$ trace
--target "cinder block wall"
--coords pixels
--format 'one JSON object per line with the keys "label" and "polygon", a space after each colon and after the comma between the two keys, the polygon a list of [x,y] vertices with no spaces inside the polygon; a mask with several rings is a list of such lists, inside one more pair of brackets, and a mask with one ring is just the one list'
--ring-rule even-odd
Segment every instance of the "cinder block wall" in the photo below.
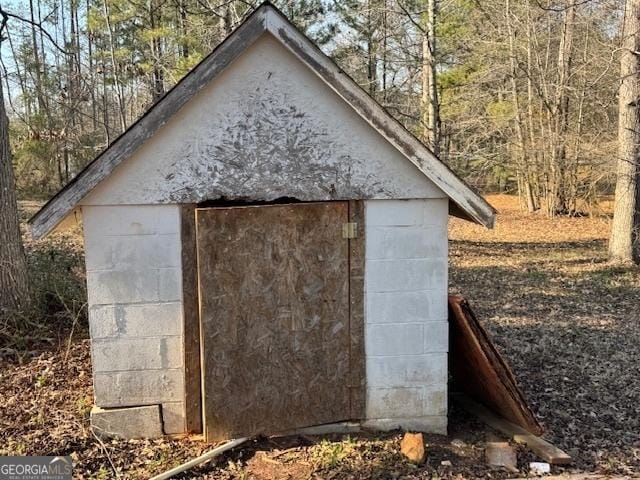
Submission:
{"label": "cinder block wall", "polygon": [[92,356],[96,405],[100,407],[119,407],[149,405],[161,405],[164,433],[179,433],[185,430],[183,396],[182,309],[180,217],[177,205],[82,206],[86,258],[89,316],[92,341]]}
{"label": "cinder block wall", "polygon": [[[105,408],[160,405],[164,433],[184,432],[184,369],[183,364],[180,211],[177,205],[132,206],[83,206],[89,310],[96,405]],[[401,428],[446,433],[447,417],[447,233],[448,199],[422,200],[373,200],[365,202],[365,336],[367,388],[366,414],[368,426],[381,429]],[[131,409],[130,413],[144,413],[144,409]]]}
{"label": "cinder block wall", "polygon": [[448,199],[429,199],[425,200],[373,200],[365,202],[366,246],[365,279],[365,344],[367,385],[366,412],[368,426],[381,429],[401,428],[446,433],[447,419],[447,362],[448,340],[447,305],[447,233]]}

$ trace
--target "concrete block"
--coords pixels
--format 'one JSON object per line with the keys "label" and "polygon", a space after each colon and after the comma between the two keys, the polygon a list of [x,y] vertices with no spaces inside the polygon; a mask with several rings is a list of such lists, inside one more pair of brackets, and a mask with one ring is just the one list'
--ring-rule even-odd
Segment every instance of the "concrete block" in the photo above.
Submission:
{"label": "concrete block", "polygon": [[441,199],[432,199],[424,200],[425,204],[424,211],[424,217],[423,226],[442,226],[446,227],[448,223],[449,200],[445,198]]}
{"label": "concrete block", "polygon": [[413,387],[411,388],[368,388],[366,400],[366,418],[391,418],[423,416],[425,409],[425,392],[423,387]]}
{"label": "concrete block", "polygon": [[367,259],[375,260],[384,259],[440,258],[446,259],[448,252],[448,234],[445,226],[436,226],[428,228],[408,227],[389,227],[375,226],[366,228],[366,246],[365,255]]}
{"label": "concrete block", "polygon": [[448,336],[449,326],[448,322],[429,322],[424,324],[424,353],[431,353],[448,352]]}
{"label": "concrete block", "polygon": [[413,291],[426,290],[435,290],[446,291],[447,285],[447,259],[410,259],[408,260],[367,260],[365,271],[365,288],[367,292]]}
{"label": "concrete block", "polygon": [[517,471],[517,456],[516,449],[507,442],[487,442],[485,450],[485,457],[488,465],[495,466],[504,467],[509,470],[513,471]]}
{"label": "concrete block", "polygon": [[120,271],[151,268],[174,267],[181,267],[181,242],[178,234],[162,234],[160,235],[124,235],[120,236],[106,235],[97,235],[89,236],[85,243],[86,266],[88,271],[103,270],[115,270]]}
{"label": "concrete block", "polygon": [[95,235],[140,235],[163,234],[179,234],[180,230],[179,205],[115,205],[111,206],[82,206],[83,226],[85,234],[85,239],[91,239]]}
{"label": "concrete block", "polygon": [[158,270],[158,294],[159,300],[164,302],[177,301],[181,301],[182,297],[182,285],[181,268],[163,268]]}
{"label": "concrete block", "polygon": [[420,387],[372,388],[367,388],[366,418],[408,418],[428,416],[447,416],[447,384],[433,386]]}
{"label": "concrete block", "polygon": [[425,200],[370,200],[365,202],[365,223],[367,227],[372,226],[410,226],[423,225],[425,214]]}
{"label": "concrete block", "polygon": [[182,368],[172,370],[149,370],[118,372],[95,372],[94,377],[94,392],[96,404],[101,407],[114,407],[172,402],[178,402],[183,400],[184,390],[184,374]]}
{"label": "concrete block", "polygon": [[422,354],[424,351],[424,328],[422,324],[414,323],[407,324],[369,324],[365,326],[365,351],[367,356],[405,355]]}
{"label": "concrete block", "polygon": [[173,402],[169,403],[163,403],[161,408],[164,433],[167,434],[175,434],[184,433],[186,429],[184,406],[184,402]]}
{"label": "concrete block", "polygon": [[182,305],[178,302],[167,303],[120,305],[102,305],[89,307],[89,321],[92,339],[112,337],[135,337],[158,336],[178,336],[182,334]]}
{"label": "concrete block", "polygon": [[447,319],[447,300],[445,288],[441,288],[437,290],[430,290],[403,292],[366,292],[366,322],[372,324],[401,322],[406,323],[420,323],[428,321],[443,321]]}
{"label": "concrete block", "polygon": [[166,369],[180,368],[182,364],[182,337],[168,337],[121,338],[111,339],[95,339],[92,343],[92,360],[94,372],[109,372],[143,370]]}
{"label": "concrete block", "polygon": [[392,357],[367,357],[366,364],[367,386],[372,387],[406,387],[432,385],[447,385],[447,355],[443,353],[431,353],[429,354]]}
{"label": "concrete block", "polygon": [[447,388],[448,390],[447,384],[441,384],[443,385],[427,386],[423,387],[424,403],[424,409],[422,414],[428,416],[446,416],[448,411]]}
{"label": "concrete block", "polygon": [[98,436],[110,438],[132,439],[141,438],[157,438],[163,435],[160,409],[158,405],[148,405],[150,406],[110,409],[104,409],[97,407],[93,407],[90,416],[90,420],[91,426]]}
{"label": "concrete block", "polygon": [[87,272],[87,292],[89,305],[133,303],[154,302],[159,302],[158,285],[158,269],[147,269],[145,270],[115,271],[99,271]]}
{"label": "concrete block", "polygon": [[406,431],[415,431],[445,435],[447,434],[447,416],[426,416],[425,417],[374,419],[368,419],[362,423],[363,428],[372,430],[383,431],[389,431],[399,429]]}

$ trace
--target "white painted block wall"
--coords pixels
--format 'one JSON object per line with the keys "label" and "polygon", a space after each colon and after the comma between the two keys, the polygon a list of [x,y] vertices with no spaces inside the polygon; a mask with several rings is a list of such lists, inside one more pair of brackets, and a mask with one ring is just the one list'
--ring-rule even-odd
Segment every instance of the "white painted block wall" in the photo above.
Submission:
{"label": "white painted block wall", "polygon": [[[182,336],[181,252],[179,207],[175,205],[83,206],[89,310],[96,405],[103,408],[161,404],[165,433],[184,432],[184,379]],[[368,427],[384,429],[401,428],[445,433],[447,418],[447,233],[448,199],[420,200],[373,200],[365,202],[365,336],[367,388],[366,413]]]}
{"label": "white painted block wall", "polygon": [[165,434],[184,432],[184,383],[182,343],[182,302],[180,214],[178,205],[133,205],[129,206],[82,206],[87,276],[89,321],[91,331],[95,402],[98,407],[120,407],[161,404]]}
{"label": "white painted block wall", "polygon": [[365,202],[365,343],[367,387],[366,407],[367,425],[381,429],[400,428],[445,433],[447,424],[447,362],[448,340],[447,305],[447,233],[448,199],[426,199],[422,200],[371,200]]}

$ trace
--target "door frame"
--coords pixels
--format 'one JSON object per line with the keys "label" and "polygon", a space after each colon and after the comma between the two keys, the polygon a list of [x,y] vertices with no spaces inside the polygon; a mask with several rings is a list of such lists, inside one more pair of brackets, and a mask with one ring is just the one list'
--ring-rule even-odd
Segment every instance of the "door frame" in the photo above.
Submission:
{"label": "door frame", "polygon": [[[202,395],[201,326],[199,315],[199,308],[195,211],[198,205],[194,204],[180,205],[182,276],[184,383],[185,428],[186,433],[203,434],[203,422],[204,410]],[[364,202],[360,200],[348,200],[348,222],[356,224],[355,237],[348,239],[349,311],[349,337],[350,381],[348,387],[350,391],[350,420],[365,419],[366,382],[365,377],[364,324],[365,221]],[[266,204],[256,202],[255,206],[262,206]],[[304,203],[319,203],[317,202],[300,202]]]}

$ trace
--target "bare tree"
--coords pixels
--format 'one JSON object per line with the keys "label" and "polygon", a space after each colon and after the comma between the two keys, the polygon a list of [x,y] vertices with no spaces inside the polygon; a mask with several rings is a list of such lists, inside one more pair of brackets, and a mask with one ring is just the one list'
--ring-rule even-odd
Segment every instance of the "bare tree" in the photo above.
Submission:
{"label": "bare tree", "polygon": [[[27,263],[21,236],[15,190],[15,182],[9,142],[9,126],[8,119],[5,109],[2,82],[0,82],[0,240],[0,310],[11,309],[26,305],[29,297],[29,289]],[[8,17],[6,13],[0,9],[2,20],[0,27],[0,43],[5,39],[4,32]]]}
{"label": "bare tree", "polygon": [[639,263],[639,245],[640,212],[638,211],[640,192],[639,170],[640,144],[639,118],[640,112],[640,48],[640,0],[626,0],[623,28],[623,40],[621,62],[621,82],[619,92],[618,153],[614,215],[609,246],[610,259],[624,263]]}
{"label": "bare tree", "polygon": [[423,139],[436,155],[439,155],[440,132],[439,103],[437,92],[437,87],[436,32],[437,0],[427,0],[427,10],[423,13],[422,46],[422,96],[421,101],[423,132]]}

